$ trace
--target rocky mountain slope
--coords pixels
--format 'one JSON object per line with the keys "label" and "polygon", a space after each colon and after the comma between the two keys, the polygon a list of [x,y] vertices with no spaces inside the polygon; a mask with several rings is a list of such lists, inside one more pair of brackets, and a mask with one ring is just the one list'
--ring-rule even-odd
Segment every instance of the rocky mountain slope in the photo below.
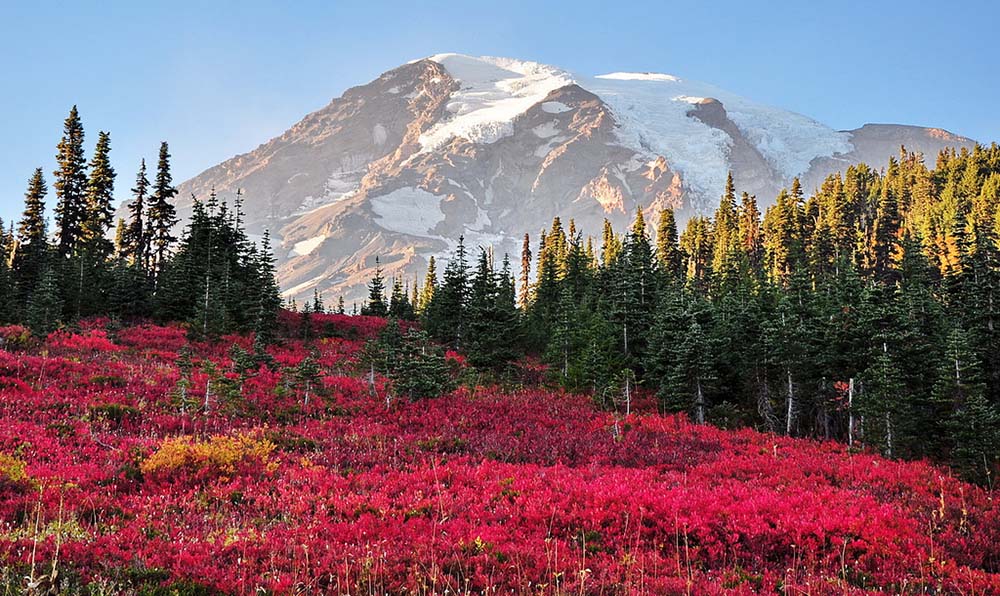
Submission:
{"label": "rocky mountain slope", "polygon": [[853,131],[836,131],[802,115],[758,104],[711,85],[655,73],[614,73],[592,77],[533,62],[443,54],[405,64],[349,91],[265,144],[210,169],[180,185],[180,214],[189,213],[192,194],[205,197],[213,187],[224,198],[243,188],[251,233],[267,228],[277,237],[280,280],[287,296],[309,296],[316,287],[330,299],[343,294],[348,301],[361,299],[378,255],[388,276],[403,276],[408,282],[424,272],[428,255],[447,255],[462,234],[469,246],[493,246],[496,254],[517,252],[524,233],[536,234],[554,215],[575,219],[579,228],[596,233],[605,217],[622,230],[638,206],[651,214],[664,205],[678,209],[680,218],[713,209],[731,169],[739,189],[755,193],[765,204],[796,175],[810,189],[829,173],[861,161],[881,163],[902,145],[930,156],[947,146],[971,146],[974,141],[937,129],[871,123]]}

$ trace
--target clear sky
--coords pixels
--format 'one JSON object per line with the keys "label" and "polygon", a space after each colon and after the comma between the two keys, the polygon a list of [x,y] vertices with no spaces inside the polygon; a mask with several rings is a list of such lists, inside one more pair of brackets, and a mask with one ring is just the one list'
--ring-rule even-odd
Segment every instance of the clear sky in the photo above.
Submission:
{"label": "clear sky", "polygon": [[858,2],[644,1],[616,2],[519,0],[459,1],[296,0],[289,2],[86,1],[62,2],[34,1],[6,3],[0,25],[3,83],[0,98],[0,218],[18,218],[26,182],[35,166],[43,166],[49,183],[62,123],[71,105],[78,104],[87,134],[88,154],[99,130],[111,131],[113,162],[118,171],[118,199],[126,199],[141,156],[154,161],[160,140],[170,141],[178,183],[235,154],[253,149],[341,93],[407,61],[440,52],[506,56],[545,62],[588,75],[612,71],[657,71],[708,82],[758,101],[801,112],[836,128],[854,128],[871,121],[937,126],[985,142],[1000,141],[1000,50],[996,44],[1000,5],[992,1],[942,2]]}

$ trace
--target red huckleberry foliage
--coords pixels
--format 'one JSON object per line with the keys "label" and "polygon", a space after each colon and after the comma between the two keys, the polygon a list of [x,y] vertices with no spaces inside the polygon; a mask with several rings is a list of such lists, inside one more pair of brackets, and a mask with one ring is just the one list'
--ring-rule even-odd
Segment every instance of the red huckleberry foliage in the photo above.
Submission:
{"label": "red huckleberry foliage", "polygon": [[[379,318],[316,314],[312,340],[288,339],[268,349],[269,361],[242,366],[236,349],[253,351],[252,337],[228,337],[214,343],[190,343],[182,327],[136,326],[106,331],[107,321],[93,321],[76,333],[60,331],[36,342],[21,328],[0,328],[0,528],[0,579],[9,591],[50,584],[79,593],[134,593],[149,586],[196,585],[225,594],[484,594],[749,594],[1000,593],[1000,515],[992,492],[962,482],[928,463],[897,463],[835,443],[791,439],[748,430],[726,431],[644,409],[627,417],[599,410],[584,396],[536,388],[475,387],[415,402],[392,398],[392,383],[358,366],[359,351],[386,323]],[[289,338],[301,337],[299,316],[283,312],[281,323]],[[316,383],[305,381],[298,367],[311,356],[320,370]]]}

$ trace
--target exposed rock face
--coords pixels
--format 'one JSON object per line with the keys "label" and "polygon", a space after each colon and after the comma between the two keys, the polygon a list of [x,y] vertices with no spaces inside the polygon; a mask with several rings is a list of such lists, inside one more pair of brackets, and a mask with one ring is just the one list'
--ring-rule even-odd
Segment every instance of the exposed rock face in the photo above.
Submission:
{"label": "exposed rock face", "polygon": [[349,301],[362,299],[377,255],[388,276],[401,276],[410,283],[424,272],[429,255],[447,255],[463,234],[470,250],[489,245],[497,255],[518,252],[524,232],[534,240],[555,215],[576,220],[578,229],[597,234],[605,217],[622,231],[639,208],[651,216],[663,206],[677,208],[680,219],[715,208],[726,172],[732,169],[738,189],[755,193],[765,204],[797,174],[809,190],[827,174],[861,161],[880,165],[903,145],[931,156],[945,146],[970,146],[972,141],[936,129],[872,124],[853,131],[834,131],[805,117],[756,104],[712,86],[656,74],[627,72],[586,78],[537,63],[443,55],[406,64],[363,86],[352,88],[275,139],[206,171],[181,185],[178,204],[181,217],[190,214],[191,194],[205,197],[213,186],[224,199],[242,188],[250,233],[268,228],[278,239],[279,278],[287,296],[308,297],[316,287],[330,298],[341,294]]}
{"label": "exposed rock face", "polygon": [[908,150],[922,153],[931,166],[940,151],[947,148],[972,148],[974,141],[938,128],[929,128],[907,125],[885,124],[866,124],[860,128],[849,131],[853,150],[847,153],[814,160],[808,171],[800,177],[806,190],[818,187],[829,174],[845,170],[848,165],[864,162],[875,167],[881,167],[887,160],[889,156],[898,156],[901,146]]}

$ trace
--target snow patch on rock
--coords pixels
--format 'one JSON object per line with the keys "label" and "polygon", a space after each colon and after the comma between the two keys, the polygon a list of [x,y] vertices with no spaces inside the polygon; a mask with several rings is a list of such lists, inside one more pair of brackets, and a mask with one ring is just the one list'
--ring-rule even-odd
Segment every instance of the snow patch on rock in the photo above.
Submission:
{"label": "snow patch on rock", "polygon": [[532,130],[533,133],[540,138],[549,138],[555,136],[560,132],[557,126],[557,122],[553,121],[536,126]]}
{"label": "snow patch on rock", "polygon": [[555,101],[551,101],[549,102],[542,102],[541,107],[542,111],[552,114],[558,114],[563,113],[572,109],[571,107],[561,102]]}
{"label": "snow patch on rock", "polygon": [[290,253],[290,256],[304,256],[312,253],[326,239],[326,235],[320,235],[295,243]]}
{"label": "snow patch on rock", "polygon": [[556,137],[549,138],[545,144],[541,145],[535,149],[534,153],[535,157],[544,158],[555,148],[564,142],[568,140],[569,137],[563,136],[554,136]]}
{"label": "snow patch on rock", "polygon": [[282,296],[286,298],[290,298],[301,292],[310,288],[327,278],[327,274],[323,273],[302,283],[286,289],[282,292]]}
{"label": "snow patch on rock", "polygon": [[446,218],[440,207],[441,198],[420,188],[405,187],[371,199],[371,207],[376,216],[375,221],[383,229],[415,236],[431,237],[431,231]]}
{"label": "snow patch on rock", "polygon": [[377,146],[383,146],[387,139],[387,132],[384,126],[380,123],[376,123],[373,128],[373,143]]}

